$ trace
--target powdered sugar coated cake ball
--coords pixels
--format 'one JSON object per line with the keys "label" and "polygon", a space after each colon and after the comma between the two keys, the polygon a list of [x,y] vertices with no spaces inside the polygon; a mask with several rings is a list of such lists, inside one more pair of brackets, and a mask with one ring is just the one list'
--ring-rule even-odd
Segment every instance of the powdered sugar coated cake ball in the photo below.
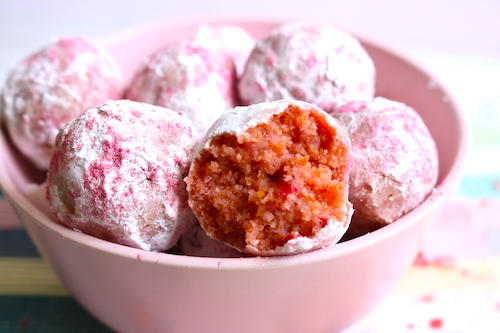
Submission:
{"label": "powdered sugar coated cake ball", "polygon": [[346,132],[335,119],[316,106],[305,102],[280,100],[243,107],[239,107],[226,111],[209,130],[194,158],[186,181],[189,195],[189,203],[202,226],[208,235],[244,253],[254,255],[279,255],[300,253],[326,246],[338,241],[348,227],[352,211],[348,196],[348,182],[350,142]]}
{"label": "powdered sugar coated cake ball", "polygon": [[350,102],[332,114],[342,123],[349,133],[352,144],[352,165],[350,175],[350,190],[349,199],[353,204],[355,212],[347,236],[353,237],[375,230],[396,220],[418,206],[432,191],[436,183],[438,175],[438,158],[436,145],[424,122],[414,109],[402,103],[384,98],[378,97],[368,102]]}
{"label": "powdered sugar coated cake ball", "polygon": [[55,138],[59,130],[73,118],[85,110],[102,103],[109,99],[116,99],[120,97],[122,92],[122,79],[121,70],[109,54],[89,38],[81,37],[73,37],[58,40],[50,43],[15,66],[8,75],[2,94],[1,101],[6,127],[14,143],[21,152],[28,157],[41,169],[47,169],[49,164]]}
{"label": "powdered sugar coated cake ball", "polygon": [[197,136],[196,131],[187,117],[180,113],[160,107],[126,100],[110,101],[86,111],[67,125],[58,135],[48,174],[47,185],[47,196],[57,219],[66,226],[100,238],[121,244],[153,251],[162,251],[174,246],[178,239],[196,220],[187,202],[187,193],[183,179],[187,174]]}
{"label": "powdered sugar coated cake ball", "polygon": [[202,136],[214,121],[221,115],[224,110],[234,107],[237,103],[236,84],[236,72],[233,60],[224,52],[218,48],[203,46],[190,40],[176,45],[169,46],[152,54],[137,71],[126,93],[126,98],[133,100],[161,106],[174,110],[185,112],[191,120],[198,131]]}
{"label": "powdered sugar coated cake ball", "polygon": [[268,36],[257,42],[256,46],[248,59],[245,70],[239,82],[238,90],[243,103],[250,104],[281,99],[292,99],[301,100],[315,104],[328,111],[339,107],[347,101],[358,100],[369,100],[373,98],[375,89],[375,70],[374,65],[370,57],[356,38],[331,26],[301,22],[293,22],[282,25],[271,32]]}
{"label": "powdered sugar coated cake ball", "polygon": [[242,73],[247,60],[255,45],[255,38],[249,34],[246,30],[238,26],[232,25],[213,26],[211,25],[204,24],[199,26],[193,37],[193,42],[206,47],[216,47],[221,49],[229,55],[233,59],[238,74]]}
{"label": "powdered sugar coated cake ball", "polygon": [[228,258],[233,257],[241,257],[244,255],[237,250],[221,242],[209,237],[200,225],[196,222],[189,230],[182,234],[179,240],[178,245],[182,253],[182,254],[191,256],[206,257]]}

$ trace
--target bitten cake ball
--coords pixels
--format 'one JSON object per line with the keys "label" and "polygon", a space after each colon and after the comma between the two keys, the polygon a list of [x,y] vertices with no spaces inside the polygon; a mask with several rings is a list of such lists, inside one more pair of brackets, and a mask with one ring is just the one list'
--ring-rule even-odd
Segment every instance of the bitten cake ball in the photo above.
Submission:
{"label": "bitten cake ball", "polygon": [[89,38],[81,37],[74,37],[61,39],[51,43],[21,62],[11,70],[7,78],[1,97],[1,101],[6,127],[14,143],[21,152],[33,161],[36,166],[43,170],[48,168],[56,135],[63,126],[85,110],[100,104],[109,99],[116,99],[121,97],[123,82],[121,72],[118,66],[108,53]]}
{"label": "bitten cake ball", "polygon": [[346,132],[335,119],[314,105],[303,102],[282,100],[231,109],[225,112],[210,129],[195,156],[186,179],[190,204],[201,225],[209,236],[245,253],[253,255],[279,255],[300,253],[328,245],[338,241],[348,227],[352,210],[348,197],[348,180],[350,143]]}
{"label": "bitten cake ball", "polygon": [[373,98],[375,89],[375,69],[372,60],[356,38],[347,33],[327,25],[311,24],[303,22],[293,22],[281,26],[271,32],[268,36],[257,42],[256,46],[249,58],[238,85],[238,90],[243,103],[250,104],[281,99],[294,99],[316,104],[326,111],[330,111],[339,107],[347,101],[358,100],[369,100]]}
{"label": "bitten cake ball", "polygon": [[217,48],[202,46],[189,40],[174,46],[169,46],[153,54],[144,62],[135,75],[126,93],[128,99],[162,106],[173,110],[185,112],[191,120],[198,131],[202,136],[215,120],[221,115],[223,111],[233,107],[237,104],[236,83],[236,72],[234,63],[228,54]]}
{"label": "bitten cake ball", "polygon": [[196,220],[188,205],[186,188],[183,179],[187,174],[197,136],[194,128],[188,118],[180,113],[160,107],[125,100],[111,101],[86,111],[67,125],[58,135],[48,174],[47,193],[54,214],[63,225],[112,242],[153,251],[162,251],[174,246],[178,239]]}
{"label": "bitten cake ball", "polygon": [[379,97],[369,102],[351,102],[332,114],[342,123],[349,133],[352,144],[352,162],[350,176],[349,198],[355,210],[350,227],[345,237],[351,238],[374,230],[393,222],[419,205],[432,191],[436,183],[438,175],[438,158],[436,145],[424,122],[412,108],[402,103]]}
{"label": "bitten cake ball", "polygon": [[222,49],[226,53],[233,59],[238,74],[242,73],[247,60],[256,43],[255,39],[244,29],[238,26],[232,25],[213,26],[204,24],[197,29],[193,37],[193,42],[206,47],[214,47]]}

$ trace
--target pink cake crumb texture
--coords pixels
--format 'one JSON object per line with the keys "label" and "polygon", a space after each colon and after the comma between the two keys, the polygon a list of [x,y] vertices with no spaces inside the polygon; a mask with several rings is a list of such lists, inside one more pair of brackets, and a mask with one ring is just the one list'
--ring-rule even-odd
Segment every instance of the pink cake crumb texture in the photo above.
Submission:
{"label": "pink cake crumb texture", "polygon": [[203,228],[209,236],[246,254],[263,256],[297,254],[333,244],[340,239],[348,227],[353,208],[348,200],[348,182],[350,143],[346,132],[339,122],[315,105],[303,102],[282,100],[239,107],[226,111],[209,130],[195,156],[186,180],[189,196],[189,203]]}
{"label": "pink cake crumb texture", "polygon": [[187,174],[197,134],[190,121],[184,114],[160,107],[126,100],[110,101],[88,110],[68,124],[58,135],[48,174],[47,185],[47,196],[55,216],[64,225],[94,236],[121,244],[153,251],[162,251],[174,246],[180,236],[196,221],[188,205],[186,188],[183,179]]}
{"label": "pink cake crumb texture", "polygon": [[121,71],[111,56],[102,48],[89,38],[83,37],[71,37],[60,39],[50,43],[28,57],[12,68],[8,76],[2,92],[0,103],[6,127],[15,145],[25,155],[40,169],[47,169],[49,164],[56,135],[60,129],[76,116],[87,109],[100,104],[109,99],[117,99],[121,97],[123,85]]}

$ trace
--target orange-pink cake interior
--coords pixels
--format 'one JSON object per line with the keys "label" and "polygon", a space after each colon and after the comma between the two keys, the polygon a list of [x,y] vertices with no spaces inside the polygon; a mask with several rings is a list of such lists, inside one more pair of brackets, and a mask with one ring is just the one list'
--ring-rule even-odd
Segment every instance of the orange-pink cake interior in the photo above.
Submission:
{"label": "orange-pink cake interior", "polygon": [[223,133],[214,137],[209,145],[194,162],[189,176],[186,180],[190,188],[191,203],[194,210],[202,215],[202,224],[208,235],[240,249],[249,244],[261,251],[268,251],[283,245],[291,239],[299,236],[312,237],[331,220],[346,221],[346,201],[349,146],[345,139],[317,110],[290,105],[286,111],[271,116],[268,122],[262,123],[236,134]]}

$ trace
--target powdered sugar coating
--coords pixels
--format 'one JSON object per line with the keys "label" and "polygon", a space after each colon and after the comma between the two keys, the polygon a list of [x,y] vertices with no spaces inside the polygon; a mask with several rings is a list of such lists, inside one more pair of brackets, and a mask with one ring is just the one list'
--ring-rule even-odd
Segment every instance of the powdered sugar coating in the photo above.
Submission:
{"label": "powdered sugar coating", "polygon": [[242,253],[231,247],[214,239],[209,237],[200,225],[196,222],[189,230],[182,234],[179,240],[178,245],[183,255],[206,257],[218,257],[222,258],[239,257],[245,256]]}
{"label": "powdered sugar coating", "polygon": [[197,29],[193,37],[193,43],[195,43],[205,47],[213,47],[222,49],[225,52],[233,59],[238,74],[242,73],[247,60],[256,43],[255,38],[249,34],[246,30],[238,26],[232,25],[213,26],[205,24],[201,24]]}
{"label": "powdered sugar coating", "polygon": [[315,24],[304,22],[291,22],[283,25],[272,31],[268,36],[257,42],[256,46],[249,58],[244,72],[238,84],[238,90],[242,101],[246,104],[250,104],[281,99],[294,99],[316,104],[326,111],[330,111],[339,107],[347,101],[358,100],[369,100],[374,97],[375,85],[375,69],[372,60],[358,41],[352,36],[331,26]]}
{"label": "powdered sugar coating", "polygon": [[[225,133],[232,134],[236,134],[244,132],[246,130],[259,124],[267,122],[271,116],[282,112],[290,105],[306,105],[298,101],[292,101],[280,100],[271,102],[254,104],[247,106],[240,106],[224,111],[220,118],[219,118],[214,122],[201,141],[200,147],[208,148],[210,146],[211,140],[217,136]],[[201,149],[199,149],[198,154],[200,153]]]}
{"label": "powdered sugar coating", "polygon": [[87,111],[69,123],[58,135],[47,179],[48,188],[47,195],[55,215],[62,224],[91,235],[121,244],[153,251],[162,251],[174,246],[180,236],[195,222],[195,218],[187,203],[187,194],[183,180],[187,174],[194,146],[197,139],[196,131],[187,117],[180,113],[156,106],[124,100],[111,101]]}
{"label": "powdered sugar coating", "polygon": [[126,99],[162,106],[173,110],[185,112],[191,120],[201,136],[220,115],[224,110],[234,107],[237,103],[236,86],[236,72],[233,60],[221,49],[213,47],[204,46],[199,43],[188,40],[176,45],[169,46],[152,54],[141,66],[134,77],[126,93]]}
{"label": "powdered sugar coating", "polygon": [[44,169],[48,168],[56,135],[61,128],[74,117],[89,108],[102,103],[109,99],[118,99],[121,95],[123,86],[121,71],[118,66],[108,53],[89,38],[81,37],[59,39],[49,44],[16,65],[9,74],[2,93],[1,102],[6,126],[14,143],[21,152],[32,160],[39,168]]}
{"label": "powdered sugar coating", "polygon": [[[216,235],[207,230],[207,215],[205,211],[201,211],[198,206],[200,196],[198,187],[199,176],[197,169],[202,168],[210,168],[210,165],[203,166],[200,161],[207,150],[211,149],[219,138],[228,135],[236,136],[238,140],[243,142],[247,140],[251,141],[258,139],[248,137],[248,130],[262,124],[268,123],[273,116],[282,114],[292,108],[306,109],[323,121],[325,126],[332,128],[336,135],[332,140],[338,142],[334,145],[345,151],[350,149],[350,143],[347,133],[337,120],[315,105],[300,101],[293,101],[280,100],[276,101],[237,107],[226,111],[213,125],[209,130],[199,146],[198,152],[194,156],[194,161],[190,169],[189,175],[186,179],[188,191],[190,195],[189,202],[200,222],[201,226],[205,228],[209,236],[217,239]],[[348,228],[352,212],[352,205],[347,199],[347,185],[345,188],[329,194],[337,200],[336,207],[338,215],[334,218],[330,217],[324,220],[323,226],[311,236],[305,236],[292,232],[284,244],[270,249],[264,250],[249,242],[247,236],[247,242],[242,248],[235,244],[218,239],[246,254],[262,256],[288,255],[305,252],[333,244],[340,240]],[[328,166],[328,168],[337,169],[339,183],[347,184],[348,180],[349,160],[346,156],[340,156],[337,167]],[[295,175],[285,175],[283,184],[286,188]],[[249,152],[250,156],[256,154],[264,155],[265,151]],[[272,219],[276,211],[272,211],[266,213]],[[334,151],[329,151],[322,154],[334,155]],[[291,198],[295,196],[295,192],[286,194]],[[311,156],[306,156],[303,160],[313,160]],[[256,179],[260,171],[253,170]],[[214,182],[212,190],[217,191],[217,186]],[[248,194],[254,191],[249,186]],[[236,169],[245,168],[245,166],[237,166]],[[232,208],[224,207],[226,212]],[[273,174],[268,176],[272,178],[277,176]],[[283,209],[276,205],[276,210]],[[296,223],[301,223],[298,217]],[[263,140],[272,140],[267,137]],[[295,155],[291,151],[289,155]],[[230,174],[233,170],[227,170]],[[301,192],[304,189],[296,189]],[[206,191],[203,188],[200,192]],[[215,156],[215,161],[219,158]],[[211,214],[215,211],[211,210]]]}
{"label": "powdered sugar coating", "polygon": [[352,166],[350,176],[350,188],[349,197],[355,209],[349,232],[354,236],[371,231],[396,220],[418,206],[432,191],[436,183],[438,175],[438,158],[436,145],[424,122],[412,108],[405,104],[380,97],[368,102],[350,102],[332,114],[342,123],[349,133],[352,144]]}
{"label": "powdered sugar coating", "polygon": [[345,212],[346,220],[342,221],[338,220],[329,220],[327,224],[313,237],[306,237],[302,236],[291,238],[285,245],[277,247],[273,250],[268,252],[263,252],[256,248],[256,247],[249,244],[242,251],[246,253],[258,256],[265,256],[286,255],[302,253],[328,246],[336,243],[343,237],[347,230],[353,211],[352,206],[348,201],[345,207]]}

